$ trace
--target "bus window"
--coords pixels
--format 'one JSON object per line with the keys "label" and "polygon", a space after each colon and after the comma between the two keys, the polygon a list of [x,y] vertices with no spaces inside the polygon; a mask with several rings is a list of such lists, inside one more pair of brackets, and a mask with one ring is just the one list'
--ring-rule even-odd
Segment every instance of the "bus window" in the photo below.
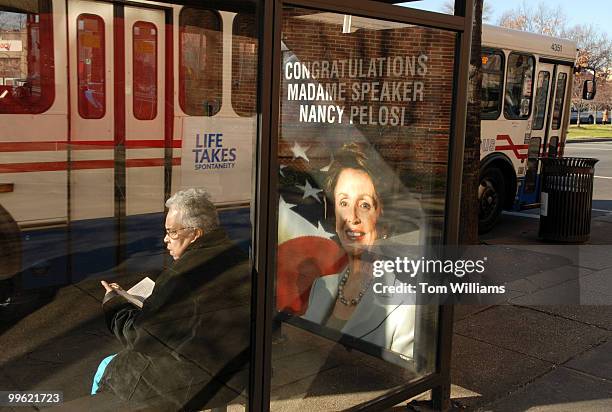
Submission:
{"label": "bus window", "polygon": [[485,50],[482,54],[482,74],[481,119],[495,120],[499,117],[501,110],[501,101],[503,78],[503,63],[504,57],[501,51]]}
{"label": "bus window", "polygon": [[28,2],[22,8],[19,2],[12,2],[0,1],[0,69],[0,113],[7,114],[35,114],[45,112],[53,104],[55,90],[54,77],[53,38],[51,4],[50,0],[42,0],[37,2]]}
{"label": "bus window", "polygon": [[235,112],[240,116],[248,117],[254,115],[257,108],[255,102],[257,78],[257,43],[255,19],[253,14],[239,13],[234,19],[233,24],[232,81],[232,106]]}
{"label": "bus window", "polygon": [[528,155],[527,166],[524,183],[524,193],[533,193],[536,188],[536,183],[538,170],[538,166],[540,151],[541,139],[540,137],[536,137],[529,140],[528,151]]}
{"label": "bus window", "polygon": [[540,71],[538,75],[534,111],[534,115],[532,129],[535,130],[540,130],[543,128],[546,109],[546,104],[549,86],[550,72],[546,71]]}
{"label": "bus window", "polygon": [[179,72],[179,100],[181,108],[186,114],[194,116],[212,116],[220,110],[222,101],[222,51],[222,26],[220,14],[212,10],[185,7],[181,11],[179,18],[180,35],[179,56],[180,63]]}
{"label": "bus window", "polygon": [[504,110],[505,117],[512,120],[529,118],[531,107],[535,58],[531,56],[515,53],[511,53],[508,58]]}
{"label": "bus window", "polygon": [[80,116],[85,119],[99,119],[105,116],[105,89],[105,34],[104,21],[100,16],[89,14],[80,14],[77,19],[77,62],[78,84],[78,111]]}
{"label": "bus window", "polygon": [[558,153],[558,140],[559,140],[557,136],[553,136],[555,137],[552,137],[549,144],[548,157],[551,158],[556,158]]}
{"label": "bus window", "polygon": [[133,29],[133,110],[135,118],[141,120],[154,120],[157,114],[157,30],[154,24],[140,21],[134,24]]}
{"label": "bus window", "polygon": [[553,113],[552,126],[552,130],[557,130],[560,128],[562,117],[562,111],[564,100],[567,75],[566,73],[560,73],[558,77],[555,95],[555,100]]}

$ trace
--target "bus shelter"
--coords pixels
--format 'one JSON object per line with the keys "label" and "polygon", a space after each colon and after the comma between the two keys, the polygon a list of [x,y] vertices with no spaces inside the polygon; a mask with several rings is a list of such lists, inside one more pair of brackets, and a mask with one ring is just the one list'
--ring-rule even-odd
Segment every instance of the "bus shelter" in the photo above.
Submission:
{"label": "bus shelter", "polygon": [[[373,2],[352,2],[349,11],[344,3],[331,1],[267,2],[264,7],[261,65],[272,69],[261,72],[261,141],[258,174],[259,200],[255,216],[262,230],[256,233],[257,252],[256,261],[257,279],[257,297],[266,303],[257,306],[256,351],[253,367],[254,376],[262,376],[261,389],[253,392],[252,404],[279,410],[286,408],[322,409],[381,410],[432,388],[435,407],[449,407],[452,308],[403,300],[391,302],[392,310],[365,310],[362,299],[345,324],[323,314],[344,304],[330,303],[339,284],[341,297],[343,284],[342,267],[353,246],[368,236],[363,217],[343,214],[342,208],[352,206],[352,192],[361,180],[346,183],[338,178],[338,164],[351,163],[354,152],[365,153],[371,161],[375,199],[360,207],[382,208],[377,221],[379,245],[389,242],[392,257],[423,253],[432,245],[457,244],[459,202],[465,126],[467,78],[473,2],[457,2],[455,17]],[[305,292],[300,282],[323,271],[326,275]],[[393,336],[379,337],[374,325],[383,324]],[[361,220],[355,233],[351,233],[351,219]],[[390,303],[370,301],[372,306]],[[408,334],[410,343],[401,343]]]}
{"label": "bus shelter", "polygon": [[[403,262],[422,260],[443,246],[458,244],[459,218],[473,1],[455,0],[455,15],[424,11],[386,1],[360,0],[147,1],[41,0],[24,2],[0,1],[0,28],[7,37],[6,54],[19,65],[2,60],[0,154],[23,152],[18,156],[5,155],[0,172],[0,222],[8,261],[0,275],[2,294],[53,288],[49,304],[36,309],[41,316],[56,304],[81,308],[60,330],[49,326],[47,342],[28,349],[43,356],[57,342],[76,342],[80,363],[93,371],[103,357],[116,353],[100,371],[102,391],[94,396],[69,389],[72,378],[63,376],[62,367],[40,371],[37,379],[63,391],[65,404],[84,411],[116,405],[112,402],[137,401],[142,406],[155,397],[177,409],[223,408],[226,398],[251,410],[383,410],[431,389],[435,408],[449,409],[452,308],[401,288],[411,277]],[[194,272],[184,256],[193,256],[192,242],[218,242],[209,233],[221,233],[236,247],[200,263],[203,275],[178,284],[182,293],[159,301],[159,285],[139,308],[108,317],[112,334],[89,340],[86,328],[106,328],[98,309],[106,294],[99,281],[117,282],[127,289],[147,274],[163,286]],[[180,219],[204,188],[218,215],[209,226]],[[8,375],[26,366],[16,344],[3,360]],[[38,327],[30,313],[17,315],[22,331]],[[35,207],[41,197],[48,207]],[[77,300],[85,292],[88,304]]]}

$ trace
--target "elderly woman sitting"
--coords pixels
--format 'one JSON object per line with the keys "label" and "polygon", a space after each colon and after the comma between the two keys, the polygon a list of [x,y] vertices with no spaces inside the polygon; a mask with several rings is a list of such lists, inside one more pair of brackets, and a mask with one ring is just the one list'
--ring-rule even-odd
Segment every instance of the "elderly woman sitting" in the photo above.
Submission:
{"label": "elderly woman sitting", "polygon": [[201,189],[190,189],[177,193],[165,203],[169,210],[166,218],[164,241],[174,262],[160,274],[151,295],[145,300],[142,310],[130,305],[114,291],[120,286],[102,281],[106,291],[103,303],[108,328],[124,347],[121,351],[103,361],[94,381],[93,393],[112,396],[133,405],[172,410],[211,408],[225,405],[238,395],[246,385],[248,374],[250,315],[250,268],[248,256],[230,241],[220,227],[217,212],[207,193]]}

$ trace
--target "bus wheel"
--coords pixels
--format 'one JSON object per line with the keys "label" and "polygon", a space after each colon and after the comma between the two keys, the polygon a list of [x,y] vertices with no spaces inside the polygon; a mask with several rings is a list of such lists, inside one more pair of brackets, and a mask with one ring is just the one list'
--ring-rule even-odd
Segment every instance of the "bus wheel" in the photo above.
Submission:
{"label": "bus wheel", "polygon": [[15,275],[21,270],[22,251],[21,244],[21,235],[20,230],[17,224],[10,214],[0,205],[0,262],[3,262],[0,266],[0,281],[12,278]]}
{"label": "bus wheel", "polygon": [[478,192],[479,206],[479,233],[485,233],[491,230],[495,225],[499,219],[502,211],[505,198],[504,178],[502,172],[496,168],[489,168],[481,173]]}
{"label": "bus wheel", "polygon": [[594,124],[594,120],[593,116],[589,116],[588,121],[589,124]]}

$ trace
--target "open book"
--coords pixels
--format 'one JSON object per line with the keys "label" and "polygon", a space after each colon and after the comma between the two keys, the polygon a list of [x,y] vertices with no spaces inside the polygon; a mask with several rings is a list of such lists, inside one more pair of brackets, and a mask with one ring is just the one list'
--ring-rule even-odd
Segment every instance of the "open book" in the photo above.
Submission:
{"label": "open book", "polygon": [[127,291],[121,290],[115,290],[118,294],[137,307],[142,308],[144,302],[151,294],[155,285],[154,281],[148,277],[145,277],[139,282]]}

